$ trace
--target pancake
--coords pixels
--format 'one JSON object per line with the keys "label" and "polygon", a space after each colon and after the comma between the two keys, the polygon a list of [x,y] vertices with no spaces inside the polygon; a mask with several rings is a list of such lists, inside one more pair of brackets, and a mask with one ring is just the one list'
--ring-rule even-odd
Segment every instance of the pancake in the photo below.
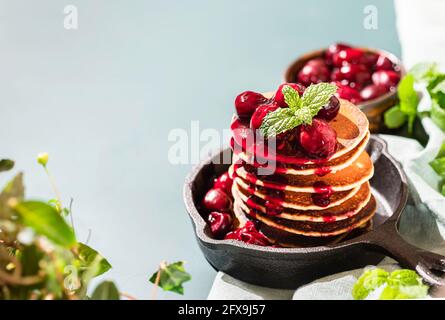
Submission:
{"label": "pancake", "polygon": [[[246,181],[239,177],[234,178],[234,185],[249,194],[264,200],[268,200],[276,203],[281,201],[284,207],[299,210],[319,210],[320,206],[314,204],[313,201],[312,194],[303,192],[294,192],[286,190],[281,191],[279,190],[268,189],[260,186],[256,186]],[[323,208],[329,208],[340,204],[355,195],[355,194],[360,189],[360,185],[350,190],[336,192],[331,195],[329,204],[328,204]]]}
{"label": "pancake", "polygon": [[[348,101],[340,99],[340,107],[339,112],[336,117],[329,122],[330,126],[337,132],[337,151],[329,160],[338,158],[350,152],[360,144],[369,132],[369,123],[364,113],[357,107]],[[243,152],[247,154],[253,154],[258,158],[268,159],[270,161],[275,161],[281,163],[295,164],[299,165],[308,164],[320,164],[321,160],[303,158],[298,156],[283,155],[279,153],[267,155],[264,151],[264,141],[260,141],[255,143],[253,138],[256,134],[249,127],[249,123],[244,122],[234,115],[231,125],[232,135],[235,143],[240,146]]]}
{"label": "pancake", "polygon": [[[365,183],[360,188],[358,192],[352,197],[338,206],[327,208],[321,208],[319,207],[315,210],[303,210],[287,209],[283,203],[278,204],[278,208],[281,208],[282,212],[272,217],[290,220],[300,221],[327,222],[338,221],[348,219],[359,213],[359,211],[370,201],[371,193],[369,183]],[[250,195],[244,191],[239,189],[235,183],[232,192],[235,199],[241,201],[243,208],[256,210],[268,216],[267,206],[265,201],[256,197]]]}
{"label": "pancake", "polygon": [[260,222],[258,224],[258,229],[267,237],[270,242],[280,246],[289,248],[296,247],[309,247],[333,245],[338,243],[344,241],[351,239],[371,230],[372,226],[372,220],[369,221],[359,226],[355,229],[336,236],[318,237],[308,237],[291,233],[284,231],[276,229]]}
{"label": "pancake", "polygon": [[[304,175],[312,175],[314,174],[321,175],[329,173],[334,173],[347,167],[355,161],[365,149],[370,137],[369,132],[362,141],[357,146],[357,147],[342,156],[330,160],[325,163],[317,164],[296,165],[277,163],[275,173],[283,174]],[[265,165],[254,161],[252,161],[252,157],[244,152],[234,154],[233,164],[240,160],[257,168],[264,166]]]}
{"label": "pancake", "polygon": [[236,201],[237,205],[246,215],[258,220],[268,226],[283,231],[290,233],[312,237],[323,237],[339,235],[343,233],[348,232],[364,224],[370,220],[375,213],[377,205],[374,197],[372,195],[370,199],[363,209],[361,210],[351,218],[338,221],[328,222],[297,221],[267,216],[256,210],[252,210],[247,208],[244,208],[242,203]]}
{"label": "pancake", "polygon": [[372,162],[366,151],[364,151],[353,164],[342,170],[335,173],[330,173],[322,177],[315,175],[304,176],[294,175],[281,175],[275,174],[258,176],[254,173],[258,169],[249,165],[235,165],[234,169],[234,176],[240,177],[252,184],[276,190],[285,190],[297,192],[319,193],[317,186],[328,186],[332,192],[350,190],[362,184],[367,181],[372,177],[374,170]]}

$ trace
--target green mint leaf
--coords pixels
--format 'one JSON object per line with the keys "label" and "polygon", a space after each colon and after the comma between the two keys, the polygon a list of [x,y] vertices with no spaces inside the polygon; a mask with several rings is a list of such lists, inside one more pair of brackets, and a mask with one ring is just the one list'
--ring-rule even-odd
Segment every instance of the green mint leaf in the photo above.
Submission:
{"label": "green mint leaf", "polygon": [[298,92],[293,88],[290,86],[287,85],[282,88],[282,91],[285,101],[289,108],[294,109],[298,108],[300,105],[301,99]]}
{"label": "green mint leaf", "polygon": [[295,110],[288,108],[279,108],[274,111],[267,114],[262,123],[260,129],[265,137],[275,136],[281,133],[292,129],[303,123],[302,120],[295,116]]}
{"label": "green mint leaf", "polygon": [[415,271],[407,269],[400,269],[392,272],[388,278],[388,284],[391,286],[414,286],[421,285],[423,284],[422,279]]}
{"label": "green mint leaf", "polygon": [[108,271],[112,267],[110,263],[101,255],[95,250],[87,245],[82,243],[78,243],[77,246],[78,259],[79,259],[81,265],[81,269],[86,269],[91,267],[95,263],[97,258],[99,260],[97,270],[94,275],[94,277],[98,276]]}
{"label": "green mint leaf", "polygon": [[400,82],[398,88],[398,95],[400,102],[400,110],[407,115],[408,119],[408,133],[412,134],[414,122],[416,117],[417,112],[418,100],[418,96],[414,88],[414,76],[408,73]]}
{"label": "green mint leaf", "polygon": [[33,229],[38,234],[46,237],[50,240],[59,245],[68,248],[73,247],[76,243],[75,235],[72,229],[54,207],[46,203],[37,201],[23,201],[25,202],[20,202],[13,207],[14,211],[18,214],[20,220],[24,225]]}
{"label": "green mint leaf", "polygon": [[11,170],[14,166],[14,161],[7,159],[1,159],[0,162],[0,172]]}
{"label": "green mint leaf", "polygon": [[439,190],[442,195],[445,196],[445,179],[442,179],[439,183]]}
{"label": "green mint leaf", "polygon": [[445,158],[438,158],[440,159],[435,159],[433,160],[429,163],[430,165],[437,174],[442,177],[445,177]]}
{"label": "green mint leaf", "polygon": [[327,83],[318,83],[320,84],[311,85],[307,88],[303,94],[302,99],[302,105],[309,107],[317,114],[320,109],[327,104],[332,96],[337,91],[337,87],[335,85]]}
{"label": "green mint leaf", "polygon": [[438,67],[437,63],[419,63],[415,65],[414,65],[409,72],[409,73],[413,75],[416,81],[425,81],[429,82],[432,79],[437,76],[438,72]]}
{"label": "green mint leaf", "polygon": [[357,281],[354,286],[352,292],[353,298],[356,300],[363,300],[373,291],[386,283],[389,276],[389,272],[379,268],[376,268],[365,271]]}
{"label": "green mint leaf", "polygon": [[430,116],[433,122],[440,128],[444,131],[445,131],[445,109],[441,108],[438,102],[438,101],[433,99],[431,106],[431,109]]}
{"label": "green mint leaf", "polygon": [[277,135],[281,133],[292,129],[302,124],[312,125],[312,119],[320,110],[324,106],[329,102],[329,100],[336,91],[337,87],[335,85],[324,83],[318,83],[320,84],[310,85],[305,91],[302,98],[299,97],[298,92],[289,86],[284,86],[282,90],[289,108],[280,108],[266,115],[260,128],[265,138]]}
{"label": "green mint leaf", "polygon": [[445,141],[444,141],[441,146],[435,158],[435,159],[444,158],[445,156]]}
{"label": "green mint leaf", "polygon": [[182,261],[178,261],[180,262],[173,263],[169,265],[163,266],[157,271],[152,275],[149,281],[155,284],[158,276],[158,272],[160,272],[158,285],[165,291],[171,291],[182,295],[184,292],[183,283],[191,280],[191,276],[185,270],[183,264],[185,263]]}
{"label": "green mint leaf", "polygon": [[400,106],[396,105],[387,110],[384,114],[384,121],[385,125],[390,129],[393,129],[398,128],[402,126],[406,123],[407,119],[407,117],[405,113],[400,110]]}
{"label": "green mint leaf", "polygon": [[395,300],[406,299],[410,299],[410,296],[409,296],[405,294],[400,291],[400,288],[396,287],[386,286],[383,290],[379,298],[379,300]]}
{"label": "green mint leaf", "polygon": [[116,286],[113,282],[109,281],[104,281],[96,287],[91,297],[91,300],[120,300],[120,295],[118,290]]}
{"label": "green mint leaf", "polygon": [[440,93],[445,94],[445,80],[441,80],[438,84],[434,86],[434,88],[430,91],[434,94]]}

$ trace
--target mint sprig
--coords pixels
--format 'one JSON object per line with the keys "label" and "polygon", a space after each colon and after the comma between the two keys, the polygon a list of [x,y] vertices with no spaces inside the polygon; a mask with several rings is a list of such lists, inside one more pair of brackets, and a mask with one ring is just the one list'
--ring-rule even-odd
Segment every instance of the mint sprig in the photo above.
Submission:
{"label": "mint sprig", "polygon": [[354,286],[352,291],[352,295],[355,300],[362,300],[367,298],[369,294],[379,288],[383,289],[378,298],[382,300],[411,299],[425,298],[427,296],[429,287],[423,283],[422,279],[415,271],[407,269],[402,269],[396,270],[390,273],[380,268],[374,268],[364,272],[357,281]]}
{"label": "mint sprig", "polygon": [[282,91],[285,101],[289,108],[280,108],[266,115],[261,125],[260,129],[265,137],[271,137],[292,129],[300,125],[305,124],[311,125],[313,117],[320,111],[323,106],[327,104],[332,96],[336,92],[337,88],[335,85],[326,83],[318,83],[320,84],[311,85],[307,88],[301,98],[297,91],[291,87],[286,85],[282,89]]}

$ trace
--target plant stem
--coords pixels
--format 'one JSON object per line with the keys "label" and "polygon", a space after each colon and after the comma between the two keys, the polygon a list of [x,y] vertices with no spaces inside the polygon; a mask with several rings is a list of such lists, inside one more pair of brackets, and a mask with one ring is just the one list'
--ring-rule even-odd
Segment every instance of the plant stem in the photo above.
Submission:
{"label": "plant stem", "polygon": [[154,286],[152,290],[152,293],[151,300],[157,300],[157,290],[159,286],[160,278],[162,270],[165,268],[166,264],[166,262],[164,261],[162,261],[159,266],[155,281]]}
{"label": "plant stem", "polygon": [[60,209],[62,209],[63,208],[61,200],[61,197],[59,192],[55,183],[55,181],[49,171],[45,165],[44,168],[49,180],[54,193],[59,203]]}

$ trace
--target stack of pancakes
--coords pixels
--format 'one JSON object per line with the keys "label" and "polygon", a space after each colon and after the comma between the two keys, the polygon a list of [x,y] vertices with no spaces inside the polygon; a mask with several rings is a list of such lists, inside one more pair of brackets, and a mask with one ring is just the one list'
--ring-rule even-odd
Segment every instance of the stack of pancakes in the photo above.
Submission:
{"label": "stack of pancakes", "polygon": [[[260,174],[257,155],[239,139],[239,134],[233,133],[233,144],[239,147],[233,155],[233,163],[229,171],[234,180],[232,191],[234,199],[234,211],[240,226],[248,219],[257,220],[259,229],[274,243],[284,246],[299,247],[321,245],[340,241],[370,227],[370,222],[376,210],[376,202],[371,192],[369,180],[373,175],[373,164],[365,148],[369,139],[369,124],[365,115],[353,104],[342,99],[339,114],[328,124],[336,131],[338,144],[336,153],[328,159],[322,160],[304,158],[304,162],[294,156],[275,154],[276,166],[273,172]],[[243,123],[237,123],[233,128],[243,129]]]}

